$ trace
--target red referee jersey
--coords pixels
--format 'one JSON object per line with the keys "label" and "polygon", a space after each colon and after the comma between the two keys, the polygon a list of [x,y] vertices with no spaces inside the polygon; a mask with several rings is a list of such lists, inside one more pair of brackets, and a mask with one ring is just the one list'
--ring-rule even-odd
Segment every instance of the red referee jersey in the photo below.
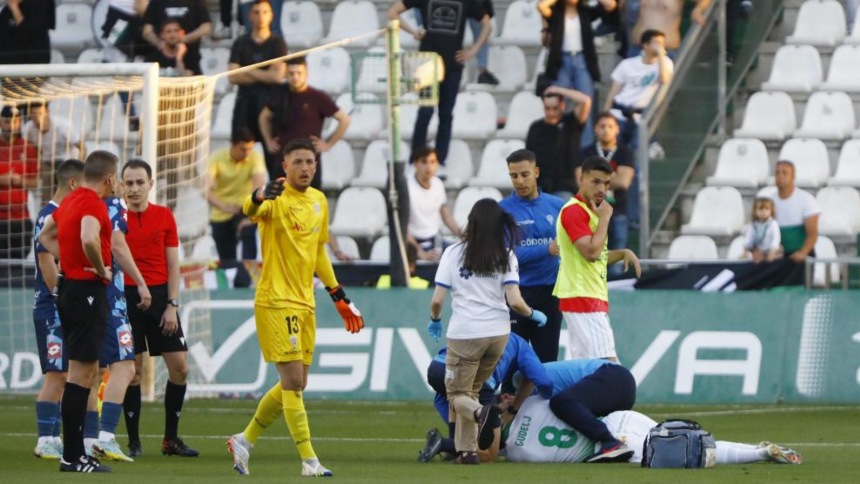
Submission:
{"label": "red referee jersey", "polygon": [[[84,269],[94,267],[84,253],[81,237],[81,224],[84,217],[89,216],[96,218],[100,225],[99,235],[101,248],[101,255],[105,267],[111,267],[111,243],[112,229],[106,204],[93,189],[81,187],[71,192],[62,202],[52,215],[58,227],[58,238],[61,264],[61,268],[65,278],[71,280],[96,281],[101,280],[99,276]],[[103,281],[106,285],[109,281]]]}
{"label": "red referee jersey", "polygon": [[[126,240],[135,261],[145,281],[148,286],[162,285],[168,283],[168,274],[165,248],[178,248],[179,241],[175,219],[169,208],[151,203],[141,212],[128,211],[128,232],[126,236]],[[124,279],[126,286],[137,286],[126,272]]]}

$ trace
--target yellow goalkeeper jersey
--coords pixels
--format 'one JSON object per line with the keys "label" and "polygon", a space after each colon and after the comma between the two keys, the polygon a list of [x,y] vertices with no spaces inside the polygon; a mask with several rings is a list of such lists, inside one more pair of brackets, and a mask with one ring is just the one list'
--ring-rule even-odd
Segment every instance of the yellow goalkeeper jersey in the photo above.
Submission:
{"label": "yellow goalkeeper jersey", "polygon": [[320,245],[329,241],[328,222],[329,218],[327,201],[323,193],[311,187],[304,192],[298,191],[286,184],[283,192],[276,200],[264,200],[261,205],[254,204],[250,196],[244,201],[243,212],[258,224],[263,259],[262,270],[255,294],[255,305],[274,308],[304,308],[313,310],[315,306],[313,279]]}

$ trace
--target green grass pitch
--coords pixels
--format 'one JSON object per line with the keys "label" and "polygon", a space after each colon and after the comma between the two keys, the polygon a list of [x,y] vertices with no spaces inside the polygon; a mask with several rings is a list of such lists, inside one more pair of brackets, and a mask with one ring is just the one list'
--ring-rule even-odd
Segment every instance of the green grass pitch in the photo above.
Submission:
{"label": "green grass pitch", "polygon": [[[516,464],[503,462],[464,467],[438,461],[426,465],[415,462],[428,428],[442,424],[429,402],[342,402],[310,400],[307,405],[315,448],[323,463],[333,470],[337,482],[397,482],[414,483],[471,482],[481,483],[622,482],[722,482],[819,482],[836,483],[860,482],[860,436],[860,407],[836,406],[640,406],[635,408],[655,419],[684,418],[699,420],[719,440],[753,443],[769,440],[793,447],[805,456],[804,465],[794,466],[759,463],[700,470],[649,470],[630,464]],[[142,427],[144,455],[134,463],[112,463],[114,474],[88,477],[58,473],[58,461],[43,461],[32,456],[35,439],[34,397],[0,397],[0,483],[68,482],[92,481],[152,484],[206,482],[293,482],[301,479],[299,461],[283,420],[276,421],[253,450],[250,462],[251,476],[236,476],[224,442],[228,435],[241,431],[253,413],[256,402],[248,400],[191,400],[185,404],[179,431],[188,444],[200,450],[201,456],[195,460],[160,456],[160,433],[163,427],[163,410],[159,404],[144,404]],[[122,423],[118,440],[125,446],[126,440]]]}

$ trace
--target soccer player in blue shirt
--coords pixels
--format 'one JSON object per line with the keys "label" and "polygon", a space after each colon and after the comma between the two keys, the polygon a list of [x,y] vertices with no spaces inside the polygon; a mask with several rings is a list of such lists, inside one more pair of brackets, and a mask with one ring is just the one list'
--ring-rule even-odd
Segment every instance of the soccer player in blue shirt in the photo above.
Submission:
{"label": "soccer player in blue shirt", "polygon": [[513,216],[519,228],[521,237],[514,251],[519,262],[520,288],[523,297],[530,306],[547,314],[547,324],[540,328],[535,322],[511,312],[512,331],[531,343],[541,362],[557,361],[562,317],[557,298],[552,295],[559,268],[559,251],[555,240],[556,232],[556,219],[565,201],[558,197],[540,191],[537,181],[540,175],[540,169],[537,165],[535,154],[528,149],[520,149],[510,154],[506,159],[514,191],[511,195],[499,202],[502,209]]}
{"label": "soccer player in blue shirt", "polygon": [[37,259],[34,286],[33,318],[41,367],[44,378],[42,387],[37,397],[36,410],[38,441],[34,453],[37,457],[47,459],[60,459],[62,455],[62,441],[59,436],[60,428],[60,402],[66,380],[66,373],[68,369],[68,355],[65,349],[63,334],[52,291],[57,287],[59,270],[53,255],[39,242],[39,235],[47,219],[56,209],[64,198],[75,189],[83,177],[84,163],[79,160],[68,160],[59,165],[56,172],[58,188],[49,203],[39,211],[34,230],[33,248]]}

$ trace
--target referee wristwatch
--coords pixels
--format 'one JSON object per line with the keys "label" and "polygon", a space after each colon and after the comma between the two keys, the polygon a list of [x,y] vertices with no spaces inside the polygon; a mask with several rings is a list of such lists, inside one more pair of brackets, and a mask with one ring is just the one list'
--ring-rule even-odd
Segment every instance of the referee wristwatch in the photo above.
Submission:
{"label": "referee wristwatch", "polygon": [[179,303],[178,299],[169,299],[167,303],[172,306],[176,308],[180,307],[179,306]]}

